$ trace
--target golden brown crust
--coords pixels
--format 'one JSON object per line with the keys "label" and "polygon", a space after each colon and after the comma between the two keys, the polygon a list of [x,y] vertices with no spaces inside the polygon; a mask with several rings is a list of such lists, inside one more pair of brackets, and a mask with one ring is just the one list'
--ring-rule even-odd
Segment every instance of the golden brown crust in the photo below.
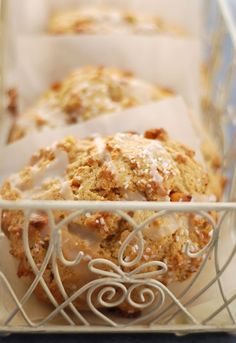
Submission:
{"label": "golden brown crust", "polygon": [[168,23],[151,13],[150,15],[126,10],[110,8],[91,7],[89,8],[81,8],[77,10],[73,9],[73,11],[66,11],[53,15],[49,23],[48,31],[52,34],[96,34],[123,33],[144,34],[151,35],[161,33],[167,33],[176,36],[185,36],[186,32],[182,29],[174,25]]}
{"label": "golden brown crust", "polygon": [[44,94],[38,103],[32,108],[19,116],[12,129],[9,138],[10,143],[34,131],[41,131],[45,128],[53,128],[73,124],[94,118],[100,115],[117,112],[132,107],[149,103],[156,100],[160,100],[174,94],[169,90],[158,87],[153,84],[135,78],[132,73],[114,68],[88,66],[77,70],[70,74],[65,80],[60,83],[54,83],[49,91]]}
{"label": "golden brown crust", "polygon": [[[183,201],[205,201],[208,197],[207,191],[208,179],[202,168],[193,158],[194,153],[184,146],[170,140],[164,130],[151,130],[144,136],[128,133],[105,137],[97,136],[82,140],[68,138],[50,148],[42,149],[32,157],[31,163],[18,174],[10,177],[4,184],[0,192],[3,199],[16,200],[24,198],[54,200],[104,200]],[[79,251],[83,251],[85,257],[78,266],[68,267],[58,260],[58,267],[62,282],[69,295],[87,283],[99,277],[88,270],[88,263],[91,259],[104,258],[118,264],[118,253],[122,244],[132,231],[131,225],[117,214],[98,212],[78,216],[62,229],[62,248],[65,258],[72,260],[76,257]],[[164,261],[168,267],[168,273],[159,276],[159,280],[167,285],[176,281],[184,281],[197,271],[201,263],[201,258],[189,258],[184,251],[185,243],[190,240],[193,251],[201,250],[209,241],[212,227],[206,220],[193,214],[177,213],[160,217],[143,229],[144,251],[141,261],[133,267],[123,267],[124,271],[128,272],[144,263],[152,261]],[[11,252],[19,261],[18,275],[34,278],[31,268],[23,250],[22,235],[24,216],[22,212],[4,211],[2,220],[4,231],[11,241]],[[43,212],[36,212],[31,215],[29,222],[29,241],[31,254],[39,269],[42,264],[47,251],[50,238],[47,215]],[[63,302],[63,297],[59,290],[52,272],[51,261],[47,266],[44,276],[46,283],[58,302]],[[125,250],[125,261],[131,261],[136,257],[139,249],[137,237],[134,237]],[[135,211],[128,213],[137,224],[141,223],[153,215],[154,211]],[[68,212],[62,210],[54,212],[56,224],[68,216]],[[81,309],[86,308],[86,300],[84,295],[75,301],[75,305]],[[36,294],[45,301],[50,302],[41,286],[37,286]],[[125,303],[121,305],[121,310],[134,315],[133,309]],[[158,139],[147,139],[151,131]],[[155,267],[147,267],[145,271],[154,271]]]}

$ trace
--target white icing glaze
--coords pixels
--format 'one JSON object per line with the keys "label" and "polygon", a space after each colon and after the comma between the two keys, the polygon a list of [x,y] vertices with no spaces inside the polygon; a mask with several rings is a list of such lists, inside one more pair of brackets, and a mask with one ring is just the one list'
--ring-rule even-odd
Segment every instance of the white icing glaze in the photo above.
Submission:
{"label": "white icing glaze", "polygon": [[74,277],[74,281],[71,282],[71,287],[74,289],[79,289],[87,283],[93,280],[96,276],[95,274],[90,272],[88,268],[88,262],[96,256],[97,252],[93,245],[91,248],[90,246],[86,247],[83,243],[82,245],[81,242],[77,237],[73,238],[66,230],[62,230],[62,248],[63,254],[66,259],[70,261],[74,261],[78,256],[79,252],[83,252],[84,256],[79,264],[73,267],[70,267],[70,269],[73,273]]}
{"label": "white icing glaze", "polygon": [[[54,179],[58,179],[62,187],[61,191],[66,200],[70,200],[73,199],[73,195],[69,188],[67,181],[65,181],[65,174],[68,163],[68,158],[67,153],[56,148],[54,148],[55,159],[44,168],[39,168],[37,164],[31,167],[29,167],[31,172],[32,185],[28,186],[24,185],[23,180],[19,174],[15,174],[10,177],[9,180],[12,188],[16,189],[17,191],[23,199],[29,199],[36,195],[40,198],[40,195],[42,184],[46,182],[49,182]],[[46,195],[46,191],[44,194]]]}
{"label": "white icing glaze", "polygon": [[158,163],[157,158],[155,155],[156,152],[159,151],[162,153],[167,153],[166,151],[161,144],[156,141],[153,141],[152,143],[147,146],[144,150],[144,153],[148,159],[149,165],[150,163],[151,174],[153,178],[153,180],[157,183],[161,183],[163,182],[163,178],[158,171]]}
{"label": "white icing glaze", "polygon": [[70,182],[68,181],[66,181],[62,183],[61,188],[61,193],[65,201],[66,200],[74,200],[74,196],[72,190],[70,186]]}
{"label": "white icing glaze", "polygon": [[188,217],[186,216],[179,216],[178,218],[176,214],[172,214],[165,216],[162,220],[160,226],[154,225],[156,224],[151,224],[143,230],[143,231],[148,238],[152,240],[159,240],[165,237],[173,234],[179,229],[185,227],[183,228],[188,228]]}
{"label": "white icing glaze", "polygon": [[88,228],[88,227],[80,225],[76,223],[70,223],[68,227],[69,232],[73,233],[75,235],[82,240],[86,241],[89,247],[95,249],[96,249],[99,247],[101,240],[96,231]]}
{"label": "white icing glaze", "polygon": [[97,151],[101,159],[105,158],[104,157],[105,152],[106,148],[106,146],[104,142],[104,139],[99,135],[95,135],[94,142],[96,146]]}
{"label": "white icing glaze", "polygon": [[104,140],[101,136],[97,135],[95,135],[94,142],[99,155],[100,159],[104,160],[104,164],[108,169],[116,178],[118,177],[118,173],[115,165],[113,162],[109,152],[106,148],[106,146]]}
{"label": "white icing glaze", "polygon": [[47,127],[51,128],[64,126],[66,123],[66,118],[65,114],[60,107],[60,105],[56,97],[51,93],[50,96],[41,99],[33,108],[29,110],[21,116],[18,120],[18,124],[23,127],[29,132],[38,129],[37,124],[37,120],[34,119],[39,119],[45,123],[45,126],[40,127],[40,131],[44,131]]}
{"label": "white icing glaze", "polygon": [[16,189],[20,188],[20,187],[22,184],[22,180],[19,174],[13,174],[9,177],[9,181],[12,187]]}
{"label": "white icing glaze", "polygon": [[103,217],[102,216],[99,220],[101,225],[106,225],[105,221]]}
{"label": "white icing glaze", "polygon": [[145,162],[145,167],[142,167],[141,171],[146,174],[151,174],[153,181],[159,184],[163,183],[163,177],[159,171],[161,169],[162,173],[167,175],[171,173],[174,174],[180,173],[175,162],[171,157],[168,152],[165,148],[160,142],[155,140],[151,141],[145,138],[141,143],[139,135],[133,135],[118,133],[120,134],[116,134],[114,138],[117,143],[118,147],[126,149],[127,153],[126,154],[130,161],[136,163],[138,168],[141,169],[140,162],[141,161]]}
{"label": "white icing glaze", "polygon": [[131,179],[132,179],[131,176],[127,176],[125,179],[125,181],[124,188],[127,189],[128,189]]}
{"label": "white icing glaze", "polygon": [[45,169],[40,169],[36,166],[31,168],[32,174],[32,179],[35,187],[36,187],[41,185],[43,181],[47,181],[51,179],[54,179],[64,177],[68,163],[68,157],[66,152],[56,149],[54,150],[55,158],[52,162],[47,165]]}
{"label": "white icing glaze", "polygon": [[111,158],[105,161],[107,162],[104,163],[111,173],[115,176],[117,176],[117,171],[115,166],[111,159]]}

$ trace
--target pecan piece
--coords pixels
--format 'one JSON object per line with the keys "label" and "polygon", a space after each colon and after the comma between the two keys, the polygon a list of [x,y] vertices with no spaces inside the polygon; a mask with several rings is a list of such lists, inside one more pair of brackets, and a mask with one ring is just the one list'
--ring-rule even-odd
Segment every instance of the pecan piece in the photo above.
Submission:
{"label": "pecan piece", "polygon": [[30,222],[29,220],[30,225],[37,229],[40,229],[44,227],[48,224],[48,218],[47,216],[43,214],[39,214],[35,213],[36,214],[32,214],[30,218]]}
{"label": "pecan piece", "polygon": [[151,129],[146,131],[144,135],[145,138],[150,139],[157,139],[162,141],[166,141],[168,139],[168,135],[166,131],[164,129],[160,128],[158,129]]}
{"label": "pecan piece", "polygon": [[171,202],[190,202],[192,198],[192,196],[187,194],[185,194],[181,192],[171,192],[170,194],[170,198]]}

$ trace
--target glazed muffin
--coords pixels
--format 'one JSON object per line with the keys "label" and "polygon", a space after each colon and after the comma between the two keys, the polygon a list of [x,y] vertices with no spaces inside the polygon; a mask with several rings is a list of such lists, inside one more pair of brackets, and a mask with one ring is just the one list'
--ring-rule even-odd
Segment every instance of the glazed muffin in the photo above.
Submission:
{"label": "glazed muffin", "polygon": [[[208,187],[208,176],[202,167],[194,160],[194,152],[188,148],[169,139],[165,131],[161,129],[147,131],[144,136],[133,133],[120,133],[108,137],[95,136],[81,140],[70,137],[36,153],[25,168],[5,181],[0,192],[2,199],[9,200],[31,199],[36,200],[48,200],[131,201],[181,202],[200,201],[208,201],[213,198]],[[209,243],[212,233],[212,226],[207,220],[199,215],[187,213],[170,213],[158,218],[147,224],[141,231],[143,248],[140,258],[140,235],[135,235],[127,242],[133,230],[132,225],[119,214],[106,212],[87,212],[73,218],[61,228],[61,251],[66,261],[73,261],[82,250],[83,256],[79,264],[75,266],[65,265],[57,254],[58,270],[65,293],[69,296],[89,282],[99,280],[99,273],[93,272],[89,269],[89,262],[95,259],[106,259],[116,265],[120,264],[119,255],[121,247],[125,244],[120,270],[125,274],[148,262],[160,261],[166,264],[167,271],[154,277],[166,285],[187,280],[198,270],[203,258],[190,256],[185,251],[186,242],[190,242],[190,252],[198,252]],[[2,227],[11,244],[11,253],[19,261],[18,276],[34,278],[34,274],[23,248],[23,231],[24,215],[22,211],[4,210],[2,216]],[[30,252],[37,268],[41,267],[50,244],[56,240],[56,236],[51,234],[48,215],[42,211],[33,211],[29,218],[28,232]],[[65,299],[59,288],[51,259],[44,273],[44,279],[51,293],[60,304]],[[155,212],[148,210],[131,211],[127,214],[138,224],[153,216]],[[79,309],[87,309],[86,291],[72,302]],[[124,301],[117,306],[126,314],[134,314],[140,311]],[[52,213],[57,224],[69,216],[70,212],[65,210],[56,210]],[[35,293],[46,302],[50,302],[42,287],[38,285]],[[155,272],[157,267],[149,264],[141,272]],[[111,268],[103,263],[99,269],[109,272]],[[95,307],[101,307],[97,300],[93,299]],[[133,295],[138,299],[138,293]]]}
{"label": "glazed muffin", "polygon": [[108,8],[90,7],[88,8],[82,8],[75,10],[71,10],[57,13],[53,15],[49,23],[48,31],[52,34],[113,34],[118,33],[145,34],[149,35],[161,33],[167,33],[171,35],[185,35],[185,31],[176,26],[169,24],[157,16],[150,14],[146,14],[120,9]]}
{"label": "glazed muffin", "polygon": [[89,66],[77,70],[72,73],[63,82],[53,84],[51,89],[45,94],[41,98],[37,104],[32,108],[19,116],[18,120],[14,124],[9,136],[9,142],[12,142],[23,137],[28,133],[36,131],[40,131],[46,128],[52,128],[61,127],[91,119],[103,114],[118,112],[124,109],[146,104],[152,101],[160,100],[173,94],[172,92],[134,77],[130,72],[126,72],[118,69],[113,68],[97,67]]}

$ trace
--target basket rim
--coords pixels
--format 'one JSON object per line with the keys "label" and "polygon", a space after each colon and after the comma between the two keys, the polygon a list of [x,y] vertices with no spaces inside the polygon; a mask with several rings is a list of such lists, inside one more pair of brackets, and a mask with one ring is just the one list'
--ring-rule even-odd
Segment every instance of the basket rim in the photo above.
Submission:
{"label": "basket rim", "polygon": [[145,201],[105,201],[61,200],[20,200],[14,201],[4,200],[0,200],[0,209],[46,209],[50,210],[57,209],[69,209],[74,210],[78,209],[89,210],[104,210],[108,211],[121,210],[154,210],[197,211],[204,211],[213,210],[217,211],[226,210],[236,210],[236,202],[181,202],[175,203],[171,202]]}

